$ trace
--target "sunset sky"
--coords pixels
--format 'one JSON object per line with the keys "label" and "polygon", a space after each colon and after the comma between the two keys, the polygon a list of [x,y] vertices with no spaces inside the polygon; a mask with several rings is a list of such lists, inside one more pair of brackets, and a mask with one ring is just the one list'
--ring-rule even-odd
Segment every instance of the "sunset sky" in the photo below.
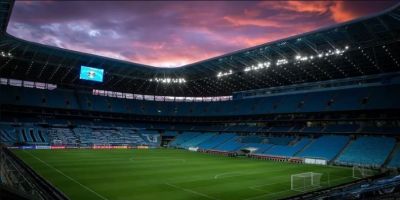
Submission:
{"label": "sunset sky", "polygon": [[152,1],[119,1],[115,2],[101,1],[16,1],[7,31],[12,35],[27,40],[55,46],[159,67],[175,67],[180,66],[260,44],[294,35],[382,11],[396,4],[397,1],[381,1],[313,1],[309,2],[295,1],[217,1],[213,2],[205,1],[166,1],[162,2]]}

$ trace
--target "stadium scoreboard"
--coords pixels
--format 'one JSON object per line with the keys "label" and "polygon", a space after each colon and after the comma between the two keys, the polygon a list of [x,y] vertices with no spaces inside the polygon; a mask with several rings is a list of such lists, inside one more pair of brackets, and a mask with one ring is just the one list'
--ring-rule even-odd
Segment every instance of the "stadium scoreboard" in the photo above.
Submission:
{"label": "stadium scoreboard", "polygon": [[80,75],[80,79],[82,80],[86,80],[99,82],[103,82],[103,79],[104,69],[89,67],[85,66],[81,66]]}

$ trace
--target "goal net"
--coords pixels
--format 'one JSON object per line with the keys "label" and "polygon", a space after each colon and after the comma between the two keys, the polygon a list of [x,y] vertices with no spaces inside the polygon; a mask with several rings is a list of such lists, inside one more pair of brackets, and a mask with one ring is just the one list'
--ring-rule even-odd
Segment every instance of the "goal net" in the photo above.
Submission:
{"label": "goal net", "polygon": [[321,186],[320,184],[322,175],[322,173],[307,172],[305,173],[295,174],[291,175],[291,190],[296,191],[302,192],[314,189],[315,188],[317,188]]}
{"label": "goal net", "polygon": [[374,171],[374,170],[359,166],[353,166],[352,173],[353,178],[362,179],[360,178],[365,178],[371,176],[373,176],[375,172]]}

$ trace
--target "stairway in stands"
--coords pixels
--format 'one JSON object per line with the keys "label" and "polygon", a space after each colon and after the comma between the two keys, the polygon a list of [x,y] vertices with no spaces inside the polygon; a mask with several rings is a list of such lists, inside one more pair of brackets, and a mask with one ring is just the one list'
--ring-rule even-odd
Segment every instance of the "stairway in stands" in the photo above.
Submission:
{"label": "stairway in stands", "polygon": [[346,148],[350,146],[353,141],[354,143],[354,139],[350,139],[348,142],[341,150],[329,163],[330,164],[336,161],[345,150]]}
{"label": "stairway in stands", "polygon": [[392,159],[393,158],[400,147],[400,143],[398,141],[395,146],[392,150],[382,166],[385,167],[389,164]]}
{"label": "stairway in stands", "polygon": [[310,138],[311,141],[301,149],[292,156],[295,157],[300,154],[300,153],[304,151],[316,141],[316,139],[314,138]]}

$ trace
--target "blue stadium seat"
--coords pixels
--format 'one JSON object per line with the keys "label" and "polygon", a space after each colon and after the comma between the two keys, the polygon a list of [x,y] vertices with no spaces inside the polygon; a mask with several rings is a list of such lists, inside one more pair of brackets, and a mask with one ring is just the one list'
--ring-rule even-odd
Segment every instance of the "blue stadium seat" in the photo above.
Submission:
{"label": "blue stadium seat", "polygon": [[269,149],[273,146],[272,144],[256,143],[245,143],[243,147],[244,148],[253,148],[258,149],[252,154],[261,154]]}
{"label": "blue stadium seat", "polygon": [[211,138],[216,134],[212,133],[202,133],[204,134],[200,134],[188,140],[187,140],[181,144],[179,146],[183,148],[196,147],[198,147],[199,144]]}
{"label": "blue stadium seat", "polygon": [[389,168],[400,168],[400,148],[397,148],[396,151],[395,151],[393,156],[387,166]]}
{"label": "blue stadium seat", "polygon": [[174,147],[180,147],[180,145],[189,140],[197,136],[202,133],[196,132],[183,132],[183,133],[175,137],[175,138],[170,144],[169,142],[169,146]]}
{"label": "blue stadium seat", "polygon": [[240,149],[245,144],[240,143],[240,136],[236,136],[223,143],[219,145],[212,149],[215,150],[229,152],[236,151]]}
{"label": "blue stadium seat", "polygon": [[329,133],[353,133],[355,132],[359,129],[359,125],[347,124],[338,124],[334,125],[328,125],[324,130],[324,132]]}
{"label": "blue stadium seat", "polygon": [[198,147],[205,150],[213,149],[217,146],[218,146],[223,143],[235,137],[237,135],[230,133],[221,133],[223,134],[216,135],[213,137],[201,143]]}
{"label": "blue stadium seat", "polygon": [[275,156],[289,157],[293,157],[296,153],[303,149],[311,140],[307,138],[303,138],[301,139],[293,145],[276,145],[272,147],[268,150],[264,152],[263,153],[263,154]]}
{"label": "blue stadium seat", "polygon": [[353,141],[343,152],[336,161],[337,164],[352,165],[369,166],[376,167],[380,167],[385,161],[395,144],[395,138],[384,137],[362,136]]}
{"label": "blue stadium seat", "polygon": [[267,137],[267,139],[268,143],[278,145],[287,145],[295,139],[295,137],[291,136],[270,136],[272,137]]}
{"label": "blue stadium seat", "polygon": [[296,156],[301,157],[316,158],[320,158],[325,159],[329,161],[331,160],[340,153],[340,152],[345,146],[349,141],[350,137],[346,136],[326,135],[316,139],[312,142],[310,146],[309,146]]}

